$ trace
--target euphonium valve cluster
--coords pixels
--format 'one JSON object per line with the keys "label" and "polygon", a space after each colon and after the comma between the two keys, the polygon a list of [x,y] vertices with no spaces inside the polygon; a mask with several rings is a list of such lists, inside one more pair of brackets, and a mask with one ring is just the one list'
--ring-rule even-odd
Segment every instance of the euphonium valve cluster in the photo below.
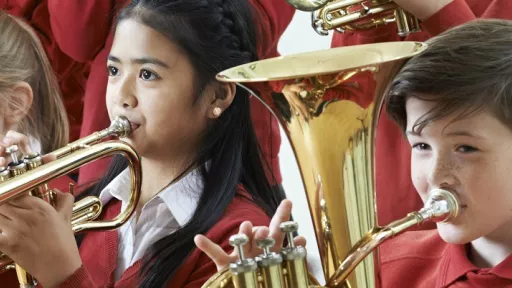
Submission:
{"label": "euphonium valve cluster", "polygon": [[307,251],[303,246],[295,246],[293,242],[293,233],[298,231],[298,223],[291,221],[282,223],[280,227],[282,232],[286,234],[288,246],[281,249],[281,253],[269,252],[275,244],[274,239],[268,238],[256,241],[258,246],[264,253],[252,259],[245,257],[243,247],[249,240],[245,234],[233,235],[230,239],[230,243],[237,251],[240,260],[230,264],[229,269],[220,272],[203,285],[203,288],[233,287],[238,288],[290,288],[351,287],[346,281],[349,275],[359,263],[385,241],[405,231],[412,226],[428,221],[448,223],[458,215],[460,207],[457,197],[447,190],[435,189],[430,193],[425,205],[421,210],[409,213],[407,216],[384,227],[376,227],[370,231],[354,246],[349,254],[341,264],[336,272],[327,282],[326,286],[320,286],[317,280],[309,273],[306,261]]}
{"label": "euphonium valve cluster", "polygon": [[[88,196],[74,203],[71,222],[74,233],[97,230],[108,230],[117,228],[126,222],[134,212],[140,196],[142,174],[141,173],[140,158],[134,149],[128,144],[122,141],[115,140],[100,142],[109,137],[125,137],[131,133],[131,126],[128,120],[122,116],[114,119],[109,127],[67,145],[51,153],[57,160],[44,164],[41,155],[37,153],[32,153],[20,156],[18,146],[14,145],[6,148],[6,152],[10,155],[11,161],[6,167],[0,169],[0,205],[10,200],[14,197],[27,193],[32,196],[40,198],[55,207],[55,192],[50,189],[47,183],[54,179],[67,174],[90,162],[119,153],[128,159],[131,176],[131,193],[129,204],[118,216],[111,220],[95,221],[102,212],[102,202],[98,197]],[[0,253],[0,273],[15,268],[21,288],[31,288],[37,286],[37,281],[22,268],[9,259],[7,255]],[[73,193],[73,186],[70,184],[70,193]]]}
{"label": "euphonium valve cluster", "polygon": [[[230,238],[230,244],[237,250],[239,257],[238,261],[229,265],[229,274],[225,273],[216,278],[211,279],[202,287],[229,287],[230,280],[235,288],[263,288],[267,287],[278,288],[292,287],[301,288],[310,287],[309,282],[315,279],[309,276],[306,264],[306,249],[301,246],[295,246],[293,240],[293,233],[298,231],[298,223],[290,221],[281,224],[280,228],[282,232],[287,234],[288,246],[282,249],[280,253],[272,252],[270,250],[275,244],[275,240],[271,238],[257,240],[257,246],[263,250],[263,254],[253,259],[244,257],[243,246],[247,244],[249,240],[245,234],[239,234],[235,235]],[[219,285],[223,281],[227,286]],[[231,274],[232,279],[229,278]]]}
{"label": "euphonium valve cluster", "polygon": [[410,34],[421,30],[418,19],[406,11],[399,7],[392,0],[287,0],[287,2],[299,10],[312,12],[312,25],[315,31],[321,35],[327,35],[330,30],[339,32],[365,30],[375,28],[392,23],[397,23],[398,35],[404,37]]}

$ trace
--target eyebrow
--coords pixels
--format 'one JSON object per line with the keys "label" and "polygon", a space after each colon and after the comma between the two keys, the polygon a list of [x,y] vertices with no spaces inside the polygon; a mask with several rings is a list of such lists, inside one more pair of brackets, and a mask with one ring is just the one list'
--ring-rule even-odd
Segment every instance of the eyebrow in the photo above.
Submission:
{"label": "eyebrow", "polygon": [[[481,139],[485,139],[485,138],[479,135],[477,135],[468,131],[460,130],[459,131],[455,131],[444,134],[444,136],[463,136],[477,138]],[[421,133],[419,133],[415,131],[406,131],[406,135],[409,136],[421,136]]]}
{"label": "eyebrow", "polygon": [[[130,59],[130,62],[133,64],[143,65],[144,64],[151,64],[159,66],[167,69],[169,66],[164,62],[155,58],[149,57],[144,57],[140,58]],[[112,55],[108,55],[108,60],[118,63],[122,63],[120,59]]]}
{"label": "eyebrow", "polygon": [[484,139],[484,137],[475,134],[468,131],[460,130],[459,131],[455,131],[444,134],[447,136],[461,136],[472,137],[482,139]]}

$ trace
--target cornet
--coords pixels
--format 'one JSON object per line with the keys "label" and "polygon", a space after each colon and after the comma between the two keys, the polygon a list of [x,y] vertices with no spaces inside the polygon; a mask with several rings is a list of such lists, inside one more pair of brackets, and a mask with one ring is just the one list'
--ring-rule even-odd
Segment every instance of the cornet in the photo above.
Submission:
{"label": "cornet", "polygon": [[338,32],[365,30],[374,28],[396,22],[398,29],[398,36],[404,37],[410,34],[421,30],[418,19],[408,12],[399,7],[392,0],[287,0],[288,3],[299,10],[311,12],[312,25],[315,31],[321,35],[328,35],[329,30],[334,30]]}
{"label": "cornet", "polygon": [[[122,141],[113,140],[100,143],[103,139],[111,136],[122,137],[131,134],[131,127],[129,121],[123,117],[118,117],[112,121],[110,127],[69,144],[51,153],[58,159],[43,165],[41,155],[36,153],[25,155],[20,159],[18,155],[18,147],[14,145],[5,149],[11,156],[12,161],[8,166],[0,171],[0,205],[19,195],[26,193],[33,196],[38,197],[55,206],[55,192],[50,189],[46,183],[54,179],[67,174],[92,161],[117,154],[121,154],[128,159],[131,178],[131,186],[130,201],[124,210],[114,219],[106,221],[94,221],[102,212],[102,203],[98,197],[90,196],[74,203],[71,222],[73,231],[77,233],[87,231],[109,230],[118,228],[126,222],[134,212],[140,196],[142,175],[139,155],[130,145]],[[36,280],[21,267],[17,265],[5,255],[0,253],[0,273],[15,268],[21,288],[31,288],[37,285]]]}
{"label": "cornet", "polygon": [[[313,225],[321,261],[321,266],[327,287],[375,288],[379,269],[379,245],[388,239],[411,227],[424,221],[449,221],[459,213],[459,204],[454,194],[443,190],[433,190],[424,208],[384,227],[377,226],[376,190],[374,183],[374,153],[376,145],[376,127],[388,87],[406,60],[426,50],[428,46],[424,43],[403,41],[343,47],[285,56],[254,62],[229,69],[216,75],[219,81],[235,83],[259,99],[277,118],[290,143],[299,167]],[[291,238],[292,233],[298,230],[298,223],[288,222],[281,226],[282,232],[287,234],[289,246],[276,253],[271,253],[270,249],[274,244],[271,238],[257,243],[265,252],[254,259],[246,259],[241,252],[248,239],[242,235],[235,235],[230,243],[239,251],[240,259],[225,270],[214,275],[203,287],[208,288],[233,287],[286,288],[320,287],[319,282],[308,271],[305,261],[307,253],[305,247],[295,247]],[[261,94],[250,88],[253,83],[265,82],[272,87],[280,87],[284,84],[300,89],[282,89],[281,93]]]}

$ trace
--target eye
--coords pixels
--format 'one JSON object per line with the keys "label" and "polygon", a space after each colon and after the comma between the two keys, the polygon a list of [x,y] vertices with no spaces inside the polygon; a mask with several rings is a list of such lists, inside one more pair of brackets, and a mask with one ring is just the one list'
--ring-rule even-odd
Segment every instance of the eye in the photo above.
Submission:
{"label": "eye", "polygon": [[417,150],[422,151],[430,150],[430,146],[428,144],[424,143],[417,143],[412,145],[412,148]]}
{"label": "eye", "polygon": [[151,71],[146,69],[142,69],[140,72],[139,77],[144,80],[146,81],[150,81],[159,79],[160,78],[159,75],[154,72]]}
{"label": "eye", "polygon": [[108,65],[107,68],[109,75],[110,76],[117,76],[117,75],[119,72],[119,70],[115,67],[111,65]]}
{"label": "eye", "polygon": [[461,145],[457,147],[457,151],[463,153],[470,153],[474,152],[479,151],[477,148],[467,145]]}

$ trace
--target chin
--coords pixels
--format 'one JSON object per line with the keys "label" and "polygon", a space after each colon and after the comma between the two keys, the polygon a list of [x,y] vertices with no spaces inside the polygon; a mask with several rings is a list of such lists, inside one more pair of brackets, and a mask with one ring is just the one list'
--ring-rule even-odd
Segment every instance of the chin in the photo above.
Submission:
{"label": "chin", "polygon": [[451,244],[457,244],[462,245],[470,242],[473,240],[471,236],[465,230],[460,227],[455,226],[455,225],[443,223],[438,223],[437,225],[437,229],[440,236],[443,240],[444,241]]}

